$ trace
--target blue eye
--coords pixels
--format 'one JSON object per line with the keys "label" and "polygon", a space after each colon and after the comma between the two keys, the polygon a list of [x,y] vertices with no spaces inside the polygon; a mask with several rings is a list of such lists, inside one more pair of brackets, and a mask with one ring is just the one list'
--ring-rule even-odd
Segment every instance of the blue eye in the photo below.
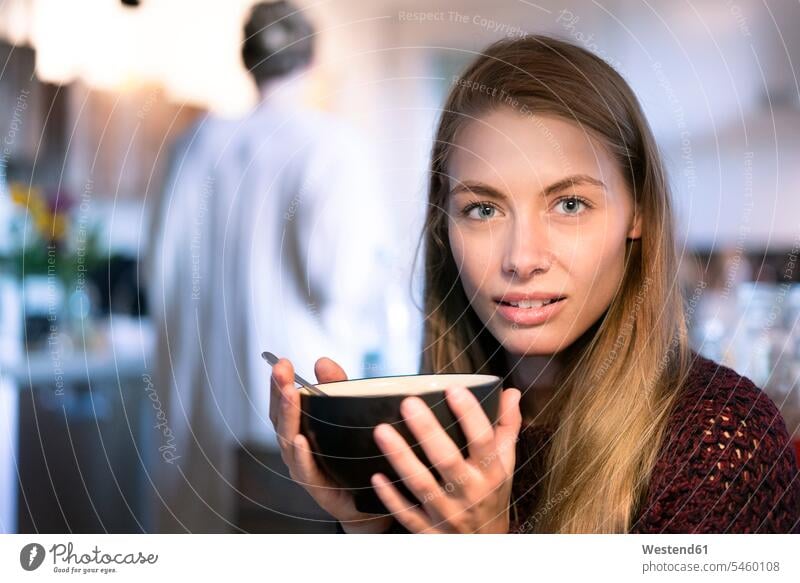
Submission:
{"label": "blue eye", "polygon": [[[467,205],[462,211],[462,215],[481,221],[493,218],[493,214],[486,215],[486,212],[493,212],[497,210],[493,205],[483,202],[477,202]],[[478,209],[478,216],[472,216],[472,211]]]}
{"label": "blue eye", "polygon": [[585,200],[576,196],[567,196],[569,197],[564,197],[558,200],[557,205],[564,212],[561,214],[570,215],[576,215],[581,213],[581,206],[588,208],[589,206]]}

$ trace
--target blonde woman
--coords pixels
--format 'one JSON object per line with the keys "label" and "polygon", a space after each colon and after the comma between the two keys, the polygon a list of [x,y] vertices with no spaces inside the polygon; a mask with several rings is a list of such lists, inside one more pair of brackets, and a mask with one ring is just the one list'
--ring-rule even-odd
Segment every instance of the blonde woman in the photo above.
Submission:
{"label": "blonde woman", "polygon": [[[668,186],[656,144],[633,92],[620,75],[595,55],[569,43],[538,35],[496,43],[478,57],[453,87],[444,106],[432,153],[425,241],[425,331],[422,372],[479,372],[500,375],[505,381],[498,424],[493,428],[468,391],[454,386],[447,397],[471,443],[464,458],[417,397],[404,400],[403,415],[446,483],[439,484],[392,426],[378,425],[373,435],[403,481],[423,505],[412,505],[383,475],[373,475],[373,486],[391,515],[367,515],[357,512],[348,493],[319,471],[299,430],[300,412],[291,363],[284,359],[272,370],[271,413],[291,475],[340,523],[339,532],[542,532],[575,533],[652,532],[791,532],[800,522],[800,478],[783,419],[770,399],[747,379],[692,352],[688,347]],[[315,367],[320,383],[347,378],[335,362],[322,357]]]}

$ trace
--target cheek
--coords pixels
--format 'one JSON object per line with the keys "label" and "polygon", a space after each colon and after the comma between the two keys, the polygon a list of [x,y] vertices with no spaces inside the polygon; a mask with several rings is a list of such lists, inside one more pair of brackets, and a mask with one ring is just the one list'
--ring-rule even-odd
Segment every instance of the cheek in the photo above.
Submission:
{"label": "cheek", "polygon": [[593,307],[594,312],[604,310],[608,305],[624,273],[625,242],[625,229],[620,225],[600,225],[596,228],[588,229],[573,236],[571,244],[566,244],[562,248],[568,250],[568,256],[562,258],[580,295],[585,297],[586,307]]}
{"label": "cheek", "polygon": [[501,259],[497,254],[500,249],[499,244],[490,242],[484,237],[479,237],[467,230],[460,229],[451,223],[448,232],[450,248],[463,286],[469,297],[486,284]]}

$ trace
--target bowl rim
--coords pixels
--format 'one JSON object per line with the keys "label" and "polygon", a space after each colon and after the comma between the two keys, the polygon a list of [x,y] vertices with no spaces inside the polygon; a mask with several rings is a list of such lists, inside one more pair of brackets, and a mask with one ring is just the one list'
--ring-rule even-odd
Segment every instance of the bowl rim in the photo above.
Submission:
{"label": "bowl rim", "polygon": [[[324,383],[317,383],[313,386],[323,388],[327,386],[343,383],[352,383],[369,382],[384,379],[391,379],[411,377],[455,377],[466,376],[481,377],[483,381],[467,385],[467,388],[476,388],[491,384],[502,383],[502,377],[495,375],[480,373],[426,373],[424,374],[386,375],[374,377],[366,377],[354,379],[346,379]],[[438,392],[444,392],[445,388],[438,388],[418,393],[395,393],[364,395],[317,395],[311,394],[308,390],[303,387],[297,387],[302,397],[317,398],[355,398],[359,399],[372,398],[400,397],[415,396],[434,394]]]}

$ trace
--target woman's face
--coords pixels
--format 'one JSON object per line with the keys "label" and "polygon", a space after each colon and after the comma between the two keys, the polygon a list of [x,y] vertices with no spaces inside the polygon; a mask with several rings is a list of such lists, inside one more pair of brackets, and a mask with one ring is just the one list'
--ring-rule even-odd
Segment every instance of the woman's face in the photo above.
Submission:
{"label": "woman's face", "polygon": [[[463,287],[474,311],[508,353],[529,356],[554,354],[569,346],[601,316],[609,305],[623,277],[626,239],[640,237],[640,221],[634,222],[633,198],[614,159],[601,143],[574,124],[555,117],[527,116],[501,108],[467,124],[457,134],[447,167],[451,188],[447,201],[449,241]],[[551,305],[542,305],[549,297],[556,300]]]}

